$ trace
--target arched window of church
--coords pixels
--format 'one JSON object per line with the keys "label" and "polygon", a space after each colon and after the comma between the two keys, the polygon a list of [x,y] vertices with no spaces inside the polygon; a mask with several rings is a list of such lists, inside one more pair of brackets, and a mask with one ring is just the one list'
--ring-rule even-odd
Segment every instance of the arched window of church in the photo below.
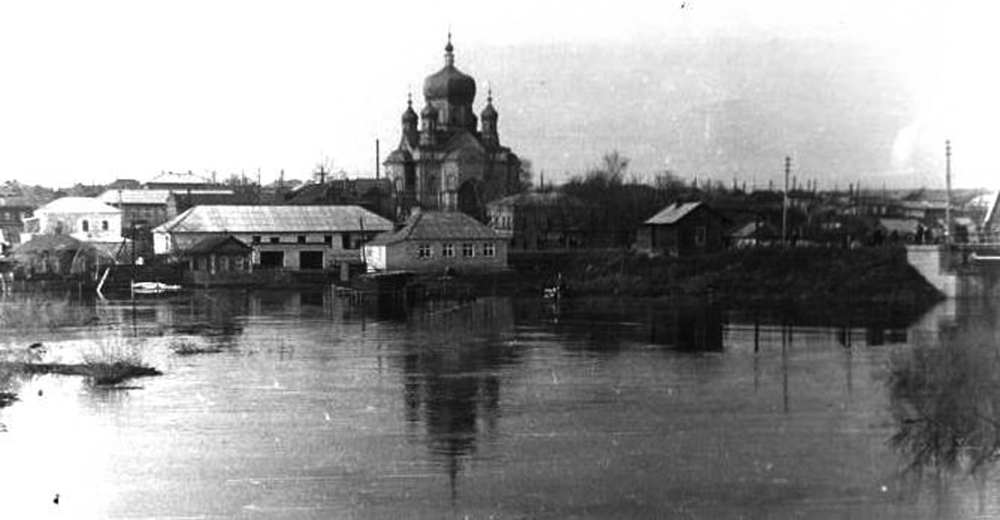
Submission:
{"label": "arched window of church", "polygon": [[84,232],[89,232],[89,221],[85,219],[81,221],[81,230]]}

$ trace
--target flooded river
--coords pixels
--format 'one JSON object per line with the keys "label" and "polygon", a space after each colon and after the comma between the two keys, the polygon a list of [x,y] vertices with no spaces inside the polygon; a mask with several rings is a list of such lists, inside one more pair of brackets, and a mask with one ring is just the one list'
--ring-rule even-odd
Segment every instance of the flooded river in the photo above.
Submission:
{"label": "flooded river", "polygon": [[41,341],[44,361],[74,363],[95,349],[128,348],[164,373],[111,388],[98,387],[79,376],[10,377],[3,383],[20,398],[0,412],[0,518],[972,518],[1000,516],[1000,481],[993,470],[1000,420],[1000,377],[996,368],[997,313],[984,304],[946,302],[924,313],[856,312],[834,319],[828,311],[725,309],[712,305],[679,306],[620,300],[572,300],[555,307],[546,301],[485,298],[463,303],[439,303],[398,313],[357,308],[329,293],[198,292],[146,299],[73,302],[58,309],[71,320],[0,330],[0,347],[15,351]]}

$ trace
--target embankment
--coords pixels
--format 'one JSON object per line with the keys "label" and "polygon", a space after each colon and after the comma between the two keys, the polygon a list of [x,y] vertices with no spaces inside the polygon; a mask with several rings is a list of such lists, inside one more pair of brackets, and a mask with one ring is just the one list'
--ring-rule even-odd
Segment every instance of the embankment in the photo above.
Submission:
{"label": "embankment", "polygon": [[517,259],[515,266],[521,282],[517,292],[535,291],[561,273],[573,295],[629,296],[644,297],[709,296],[734,302],[815,302],[828,300],[915,305],[927,305],[944,297],[923,279],[906,261],[905,248],[883,248],[841,249],[811,248],[783,249],[776,248],[733,250],[690,258],[653,257],[630,251],[617,251],[541,256]]}

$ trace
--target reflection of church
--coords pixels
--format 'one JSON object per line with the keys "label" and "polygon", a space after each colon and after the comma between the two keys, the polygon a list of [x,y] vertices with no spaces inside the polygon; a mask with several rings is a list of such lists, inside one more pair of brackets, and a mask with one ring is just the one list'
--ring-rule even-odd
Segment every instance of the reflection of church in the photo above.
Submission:
{"label": "reflection of church", "polygon": [[392,180],[403,216],[416,207],[432,210],[462,211],[481,220],[485,218],[485,203],[516,192],[519,181],[520,161],[510,149],[500,145],[497,126],[498,114],[492,103],[491,92],[481,113],[482,126],[478,125],[478,119],[473,110],[476,87],[475,80],[455,67],[450,34],[445,50],[445,65],[441,70],[426,78],[424,85],[425,106],[418,117],[413,109],[411,99],[402,117],[402,135],[399,146],[384,161],[387,174]]}

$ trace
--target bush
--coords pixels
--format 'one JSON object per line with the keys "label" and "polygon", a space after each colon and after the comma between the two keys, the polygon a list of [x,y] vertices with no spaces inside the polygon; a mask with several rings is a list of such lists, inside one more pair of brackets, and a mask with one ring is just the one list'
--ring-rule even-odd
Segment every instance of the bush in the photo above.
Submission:
{"label": "bush", "polygon": [[93,384],[100,386],[114,386],[132,378],[151,375],[160,375],[159,371],[151,367],[144,362],[138,349],[135,345],[130,345],[121,340],[110,340],[101,342],[97,350],[84,354],[82,373],[90,378]]}

